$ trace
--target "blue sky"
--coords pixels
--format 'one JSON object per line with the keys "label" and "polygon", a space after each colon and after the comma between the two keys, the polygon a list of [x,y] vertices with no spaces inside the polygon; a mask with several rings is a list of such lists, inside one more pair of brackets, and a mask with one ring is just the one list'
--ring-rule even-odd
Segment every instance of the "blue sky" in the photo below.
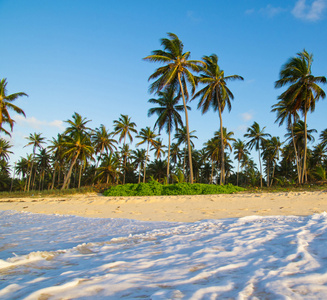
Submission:
{"label": "blue sky", "polygon": [[[8,81],[8,94],[22,91],[30,95],[15,102],[26,112],[27,118],[11,114],[16,122],[12,136],[13,151],[12,162],[32,151],[31,147],[23,148],[27,143],[26,137],[32,132],[42,133],[48,140],[63,131],[67,120],[76,112],[90,120],[90,127],[94,128],[104,124],[109,130],[113,130],[113,120],[118,119],[121,114],[128,114],[137,125],[138,130],[147,126],[153,126],[156,117],[147,118],[147,111],[152,106],[146,102],[155,95],[148,94],[148,78],[160,65],[142,61],[143,57],[160,48],[160,41],[169,31],[177,34],[184,44],[184,51],[191,51],[191,59],[201,59],[202,55],[218,54],[219,63],[226,75],[240,74],[245,80],[241,82],[234,82],[229,85],[235,97],[230,114],[227,110],[223,113],[224,126],[235,133],[234,137],[243,139],[246,129],[256,121],[272,135],[279,135],[282,139],[286,129],[274,123],[276,115],[269,111],[283,89],[273,89],[281,67],[288,59],[304,49],[315,55],[312,71],[315,76],[327,75],[327,47],[326,32],[327,0],[311,0],[267,1],[263,0],[213,1],[168,0],[164,1],[95,1],[73,0],[40,1],[32,0],[0,0],[0,18],[2,22],[0,76]],[[212,111],[202,116],[195,99],[189,104],[192,108],[190,115],[190,130],[195,130],[199,138],[194,144],[200,149],[219,127],[218,115]],[[317,129],[316,141],[320,132],[326,128],[327,99],[318,103],[315,112],[308,117],[308,127]],[[167,137],[162,134],[165,143]]]}

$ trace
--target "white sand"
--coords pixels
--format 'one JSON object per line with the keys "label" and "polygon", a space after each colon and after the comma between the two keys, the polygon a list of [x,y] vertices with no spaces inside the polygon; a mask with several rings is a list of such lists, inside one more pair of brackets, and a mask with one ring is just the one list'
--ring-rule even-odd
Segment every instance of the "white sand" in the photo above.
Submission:
{"label": "white sand", "polygon": [[69,195],[60,197],[34,198],[16,198],[0,199],[0,210],[11,210],[47,214],[74,215],[87,217],[110,218],[124,218],[148,221],[167,221],[192,222],[207,219],[236,218],[253,215],[267,216],[270,215],[294,215],[301,216],[310,215],[327,211],[327,191],[320,191],[316,192],[296,192],[274,193],[258,193],[254,194],[244,193],[228,195],[207,195],[185,196],[159,196],[137,197],[106,197],[99,194],[93,193],[82,195]]}

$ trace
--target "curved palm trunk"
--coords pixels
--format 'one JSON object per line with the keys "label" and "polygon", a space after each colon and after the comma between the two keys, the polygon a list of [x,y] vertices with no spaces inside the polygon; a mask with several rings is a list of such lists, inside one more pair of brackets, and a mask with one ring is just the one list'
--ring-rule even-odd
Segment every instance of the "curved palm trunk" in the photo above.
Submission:
{"label": "curved palm trunk", "polygon": [[193,184],[193,172],[192,157],[190,140],[189,129],[188,114],[186,104],[183,87],[182,84],[180,76],[180,73],[178,73],[178,78],[181,90],[183,102],[183,104],[185,112],[185,119],[187,134],[187,139],[188,149],[189,159],[190,177],[190,183]]}
{"label": "curved palm trunk", "polygon": [[68,184],[68,183],[70,180],[70,179],[72,172],[74,166],[76,162],[79,155],[79,151],[75,156],[70,167],[66,177],[63,184],[62,188],[61,188],[62,190],[65,189]]}
{"label": "curved palm trunk", "polygon": [[170,133],[171,129],[170,124],[169,122],[168,127],[169,134],[168,139],[169,139],[168,144],[168,150],[167,165],[167,184],[169,184],[169,172],[170,158],[170,154],[171,138],[171,131]]}
{"label": "curved palm trunk", "polygon": [[220,128],[221,146],[221,172],[220,181],[220,185],[224,185],[225,181],[225,173],[224,156],[224,149],[223,132],[222,115],[221,108],[221,104],[218,98],[218,89],[216,86],[216,96],[218,107],[220,123]]}

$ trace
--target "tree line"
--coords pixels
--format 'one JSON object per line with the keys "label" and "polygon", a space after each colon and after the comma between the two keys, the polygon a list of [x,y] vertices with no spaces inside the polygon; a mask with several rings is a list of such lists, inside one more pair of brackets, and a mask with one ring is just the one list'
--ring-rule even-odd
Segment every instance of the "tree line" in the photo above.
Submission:
{"label": "tree line", "polygon": [[[33,146],[33,152],[28,157],[20,159],[14,167],[14,174],[20,178],[10,178],[9,158],[12,144],[0,137],[1,190],[16,189],[21,190],[78,187],[84,185],[144,182],[150,178],[167,183],[183,181],[223,184],[230,183],[245,186],[302,183],[326,179],[327,128],[318,135],[320,142],[310,150],[307,143],[314,141],[312,134],[316,130],[307,128],[307,114],[314,111],[317,101],[326,97],[325,93],[319,84],[326,84],[326,76],[313,76],[311,71],[313,55],[304,50],[289,59],[282,67],[278,79],[275,83],[275,88],[286,88],[281,94],[272,108],[279,126],[286,124],[287,133],[283,142],[277,137],[272,137],[256,122],[248,128],[243,140],[234,138],[234,133],[227,130],[223,125],[222,115],[226,107],[230,111],[234,95],[227,85],[231,81],[244,79],[238,75],[225,76],[224,71],[219,67],[217,55],[203,56],[201,60],[190,60],[190,52],[183,52],[184,45],[174,33],[168,33],[168,38],[161,39],[162,50],[155,50],[143,60],[163,64],[148,78],[152,82],[148,90],[156,96],[147,101],[155,106],[148,110],[148,116],[156,115],[157,119],[153,127],[142,128],[138,132],[136,125],[129,116],[121,114],[119,118],[113,121],[113,131],[109,131],[104,125],[94,129],[87,127],[88,119],[75,112],[70,120],[65,121],[67,127],[65,131],[54,138],[44,148],[45,140],[41,133],[29,134],[26,146]],[[220,126],[211,139],[206,142],[200,150],[195,149],[192,139],[196,139],[196,132],[189,130],[188,110],[187,101],[198,100],[198,108],[204,113],[211,109],[217,112],[220,120]],[[18,98],[27,95],[23,93],[8,94],[6,89],[7,81],[3,78],[0,84],[0,133],[11,135],[2,125],[9,125],[12,132],[14,123],[9,114],[8,109],[24,115],[23,110],[11,103]],[[255,164],[249,153],[253,148],[258,152],[259,168]],[[168,146],[163,145],[160,135],[163,129],[168,136]],[[136,149],[129,149],[133,138],[137,138]],[[237,162],[237,171],[232,170],[232,155]],[[185,116],[185,125],[181,116],[182,111]],[[149,159],[152,150],[154,159]]]}

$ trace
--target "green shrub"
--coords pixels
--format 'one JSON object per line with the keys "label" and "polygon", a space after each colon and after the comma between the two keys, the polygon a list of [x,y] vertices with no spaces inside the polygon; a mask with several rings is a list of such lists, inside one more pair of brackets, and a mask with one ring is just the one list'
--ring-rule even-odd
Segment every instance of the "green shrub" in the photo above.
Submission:
{"label": "green shrub", "polygon": [[230,194],[235,192],[244,191],[244,189],[239,187],[234,186],[230,184],[223,186],[217,185],[201,184],[197,183],[193,184],[187,183],[179,183],[167,185],[163,185],[155,181],[150,181],[149,183],[131,184],[120,185],[114,186],[105,191],[104,194],[106,196],[138,196],[173,195],[190,195],[213,194]]}

